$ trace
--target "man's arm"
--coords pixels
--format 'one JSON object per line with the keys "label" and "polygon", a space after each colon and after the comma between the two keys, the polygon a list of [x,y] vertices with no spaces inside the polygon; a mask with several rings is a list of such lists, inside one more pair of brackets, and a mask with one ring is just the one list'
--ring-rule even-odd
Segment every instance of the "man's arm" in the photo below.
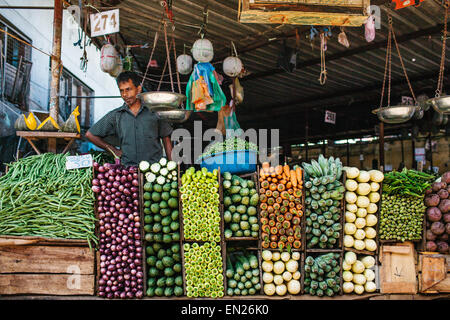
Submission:
{"label": "man's arm", "polygon": [[168,160],[172,160],[172,144],[170,136],[166,136],[162,138],[165,151],[166,157],[167,155]]}
{"label": "man's arm", "polygon": [[115,156],[120,157],[122,156],[122,150],[117,149],[113,146],[110,144],[106,142],[101,138],[95,135],[94,135],[89,131],[88,130],[85,136],[88,140],[98,147],[111,152],[115,154]]}

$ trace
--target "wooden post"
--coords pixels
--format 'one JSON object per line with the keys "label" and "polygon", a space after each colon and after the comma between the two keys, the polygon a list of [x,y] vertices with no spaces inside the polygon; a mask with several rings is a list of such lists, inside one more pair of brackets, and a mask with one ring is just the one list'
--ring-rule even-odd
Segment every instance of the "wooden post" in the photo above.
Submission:
{"label": "wooden post", "polygon": [[60,89],[61,63],[61,49],[62,27],[62,17],[63,13],[62,6],[62,2],[59,0],[54,0],[54,10],[53,33],[53,45],[51,63],[51,77],[50,100],[50,114],[56,122],[58,120],[59,110],[59,93]]}
{"label": "wooden post", "polygon": [[346,144],[346,148],[347,164],[345,165],[350,166],[349,162],[350,164],[349,144],[349,140],[348,138]]}
{"label": "wooden post", "polygon": [[382,171],[384,171],[385,162],[384,161],[384,123],[382,122],[380,122],[379,129],[380,127],[379,138],[379,158],[380,162],[379,164]]}
{"label": "wooden post", "polygon": [[[49,106],[50,116],[58,123],[59,113],[59,98],[60,86],[61,66],[62,68],[61,59],[61,49],[63,9],[61,0],[54,0],[54,9],[53,32],[53,47],[51,61],[51,76],[50,99],[50,108]],[[56,153],[56,139],[48,139],[48,151]]]}
{"label": "wooden post", "polygon": [[309,129],[308,110],[309,109],[305,108],[305,119],[306,123],[305,128],[305,159],[306,157],[305,161],[308,162],[308,139]]}
{"label": "wooden post", "polygon": [[411,166],[412,168],[417,170],[417,164],[415,158],[415,141],[412,130],[411,131],[411,139],[412,147],[411,145],[412,149],[412,166]]}

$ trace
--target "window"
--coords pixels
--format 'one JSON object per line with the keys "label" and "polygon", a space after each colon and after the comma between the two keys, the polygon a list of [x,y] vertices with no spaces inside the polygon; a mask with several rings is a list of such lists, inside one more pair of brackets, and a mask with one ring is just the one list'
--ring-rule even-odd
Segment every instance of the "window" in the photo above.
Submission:
{"label": "window", "polygon": [[8,32],[10,35],[3,33],[0,34],[0,47],[2,55],[1,90],[3,97],[14,103],[18,104],[20,108],[26,110],[28,106],[29,86],[29,80],[31,69],[31,47],[16,39],[19,39],[31,44],[31,40],[26,37],[0,16],[0,28]]}
{"label": "window", "polygon": [[82,129],[88,129],[92,123],[92,117],[91,108],[93,108],[93,99],[85,98],[86,97],[94,96],[94,91],[63,67],[63,69],[60,86],[60,113],[63,119],[66,120],[74,109],[79,106],[80,115],[79,118],[80,125]]}

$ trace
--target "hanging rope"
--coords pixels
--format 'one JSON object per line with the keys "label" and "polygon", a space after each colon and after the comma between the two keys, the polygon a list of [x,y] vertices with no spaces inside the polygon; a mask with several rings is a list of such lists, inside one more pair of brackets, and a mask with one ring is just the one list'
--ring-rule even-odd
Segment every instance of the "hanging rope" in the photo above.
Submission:
{"label": "hanging rope", "polygon": [[319,78],[319,81],[321,85],[324,85],[327,79],[327,74],[325,56],[325,36],[323,32],[320,35],[321,46],[320,50],[321,60],[321,70]]}
{"label": "hanging rope", "polygon": [[443,34],[443,40],[441,57],[440,68],[437,87],[435,94],[435,97],[440,97],[443,87],[444,70],[445,66],[445,52],[446,48],[447,30],[447,24],[449,3],[447,0],[444,5],[445,9],[444,29]]}
{"label": "hanging rope", "polygon": [[385,69],[382,88],[380,103],[380,108],[382,108],[384,96],[385,91],[386,77],[388,78],[388,91],[387,106],[390,106],[391,91],[392,69],[392,40],[393,38],[400,61],[404,75],[406,79],[407,83],[415,104],[418,104],[414,93],[408,76],[404,64],[395,35],[392,18],[388,13],[388,18],[389,28],[386,53]]}

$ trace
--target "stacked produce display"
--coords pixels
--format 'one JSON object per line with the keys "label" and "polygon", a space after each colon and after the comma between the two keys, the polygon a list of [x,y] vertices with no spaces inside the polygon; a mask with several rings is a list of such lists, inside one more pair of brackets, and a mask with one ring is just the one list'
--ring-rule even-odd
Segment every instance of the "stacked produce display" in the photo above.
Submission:
{"label": "stacked produce display", "polygon": [[207,297],[216,298],[224,296],[224,287],[223,264],[220,245],[214,242],[205,242],[201,244],[195,243],[184,243],[184,253],[186,280],[186,293],[188,297]]}
{"label": "stacked produce display", "polygon": [[341,287],[340,281],[341,283],[340,273],[341,269],[340,262],[340,253],[327,253],[314,257],[310,255],[305,259],[305,267],[304,292],[313,296],[326,296],[330,297],[340,293]]}
{"label": "stacked produce display", "polygon": [[300,280],[301,276],[300,267],[300,252],[292,252],[290,253],[285,251],[281,252],[278,251],[262,250],[262,264],[264,288],[263,286],[265,295],[271,296],[275,295],[282,296],[288,294],[296,295],[301,293],[301,285]]}
{"label": "stacked produce display", "polygon": [[424,201],[426,208],[426,237],[425,251],[437,251],[442,254],[449,254],[449,246],[450,242],[449,238],[450,234],[450,201],[449,197],[450,189],[450,172],[446,172],[440,179],[432,184],[431,188],[426,190],[426,195]]}
{"label": "stacked produce display", "polygon": [[376,226],[378,220],[377,216],[378,208],[378,204],[380,200],[380,185],[384,178],[383,173],[377,170],[366,171],[353,167],[349,168],[345,167],[346,174],[346,178],[345,186],[347,190],[345,196],[346,206],[344,232],[344,247],[349,248],[353,248],[357,250],[365,250],[373,252],[377,250],[377,244],[375,239],[377,235]]}
{"label": "stacked produce display", "polygon": [[242,296],[259,294],[261,288],[259,262],[257,256],[257,252],[252,252],[244,250],[232,248],[227,249],[226,267],[227,289],[227,296]]}
{"label": "stacked produce display", "polygon": [[305,171],[305,181],[306,195],[305,204],[306,208],[305,212],[306,216],[306,248],[309,249],[315,248],[328,249],[338,248],[340,245],[339,241],[341,236],[341,201],[344,196],[345,188],[340,180],[342,176],[342,165],[339,159],[331,157],[327,160],[320,154],[318,161],[312,160],[311,164],[303,163],[303,167]]}
{"label": "stacked produce display", "polygon": [[180,240],[180,226],[179,221],[177,169],[177,164],[162,157],[160,161],[151,165],[147,161],[142,161],[139,166],[141,171],[144,175],[145,182],[143,185],[143,196],[142,203],[144,215],[144,222],[145,240],[149,242],[163,242],[167,243]]}
{"label": "stacked produce display", "polygon": [[415,241],[422,239],[424,216],[426,208],[423,202],[425,191],[430,188],[431,184],[434,180],[434,176],[421,172],[413,170],[409,170],[405,168],[400,172],[393,171],[385,174],[385,178],[383,184],[382,203],[379,227],[379,235],[381,240],[387,240],[404,241],[408,240]]}
{"label": "stacked produce display", "polygon": [[[90,246],[99,243],[95,231],[94,203],[95,199],[91,186],[93,176],[91,168],[66,170],[66,159],[69,154],[60,154],[46,153],[21,159],[11,164],[7,165],[9,170],[6,174],[0,177],[0,235],[23,236],[39,236],[48,238],[79,239],[87,240]],[[92,189],[97,192],[101,189],[97,178],[94,182],[96,184]]]}
{"label": "stacked produce display", "polygon": [[166,297],[183,295],[183,285],[180,240],[179,206],[178,199],[178,172],[176,163],[165,158],[161,158],[158,162],[151,164],[145,161],[140,162],[139,167],[143,176],[142,187],[142,197],[141,201],[144,215],[144,227],[146,252],[147,276],[147,296],[166,296]]}
{"label": "stacked produce display", "polygon": [[99,222],[100,277],[98,281],[98,296],[109,298],[143,298],[144,278],[142,261],[143,257],[143,248],[141,236],[141,223],[139,209],[139,190],[138,171],[137,167],[123,167],[117,158],[115,164],[106,163],[102,165],[94,165],[96,177],[92,182],[92,188],[97,196],[97,207]]}
{"label": "stacked produce display", "polygon": [[249,237],[257,239],[259,238],[259,226],[257,212],[257,207],[259,200],[259,196],[257,192],[256,186],[254,181],[250,179],[244,179],[228,172],[224,172],[223,177],[223,183],[224,197],[223,201],[224,205],[224,216],[225,228],[224,235],[226,239],[234,237]]}
{"label": "stacked produce display", "polygon": [[221,251],[221,233],[220,200],[218,174],[217,170],[210,172],[205,168],[196,171],[194,167],[190,167],[183,175],[181,179],[180,195],[182,204],[183,226],[184,241],[203,241],[203,243],[184,243],[183,247],[184,255],[186,279],[186,293],[188,297],[210,297],[215,298],[224,296],[224,278],[223,273],[224,267]]}
{"label": "stacked produce display", "polygon": [[268,248],[277,249],[289,248],[300,249],[302,244],[301,239],[302,230],[301,227],[301,218],[303,214],[302,195],[303,197],[303,185],[302,170],[298,167],[294,170],[287,165],[282,166],[270,167],[268,163],[263,163],[259,175],[260,187],[259,194],[260,208],[261,210],[260,215],[262,244],[262,248]]}
{"label": "stacked produce display", "polygon": [[353,252],[346,252],[344,256],[343,265],[342,264],[343,272],[342,277],[344,282],[343,285],[343,292],[347,294],[353,293],[359,294],[368,293],[372,293],[376,291],[375,277],[375,273],[374,268],[376,261],[374,257],[369,255],[365,256],[360,256],[360,258]]}
{"label": "stacked produce display", "polygon": [[148,267],[147,288],[146,296],[157,296],[159,297],[164,296],[169,297],[174,295],[179,296],[183,296],[183,284],[181,258],[181,251],[179,243],[169,244],[163,244],[154,242],[150,244],[147,242],[146,251],[147,257],[146,262]]}
{"label": "stacked produce display", "polygon": [[212,155],[217,154],[224,152],[231,151],[241,151],[248,150],[258,152],[258,147],[256,144],[247,141],[241,138],[233,136],[229,138],[222,142],[217,142],[210,145],[206,148],[204,153],[198,158],[200,159],[205,158]]}
{"label": "stacked produce display", "polygon": [[209,241],[220,242],[220,223],[221,221],[219,207],[220,203],[219,186],[217,171],[209,172],[206,168],[196,171],[194,167],[190,167],[183,175],[181,179],[181,184],[180,191],[182,203],[183,225],[184,240]]}

